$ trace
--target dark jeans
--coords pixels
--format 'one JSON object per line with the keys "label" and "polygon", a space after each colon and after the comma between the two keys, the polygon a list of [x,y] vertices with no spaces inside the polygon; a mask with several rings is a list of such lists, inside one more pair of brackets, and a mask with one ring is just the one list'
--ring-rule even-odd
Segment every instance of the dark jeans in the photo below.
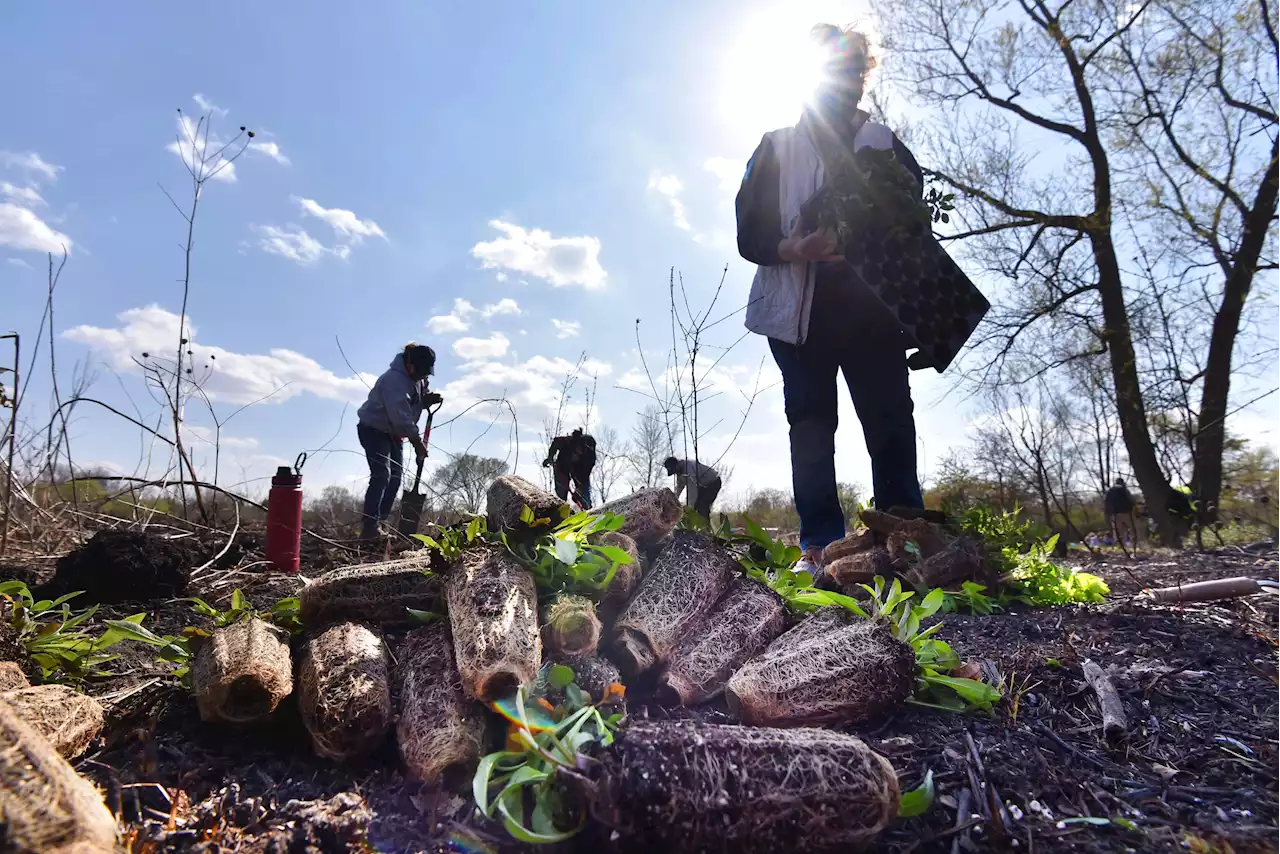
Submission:
{"label": "dark jeans", "polygon": [[722,488],[722,479],[717,476],[711,483],[697,487],[694,509],[704,519],[711,521],[711,508]]}
{"label": "dark jeans", "polygon": [[570,482],[572,482],[575,501],[584,509],[591,508],[591,494],[589,476],[579,473],[573,473],[566,467],[558,467],[553,468],[555,491],[560,500],[568,500],[570,492]]}
{"label": "dark jeans", "polygon": [[770,348],[783,377],[785,409],[790,429],[794,500],[800,520],[800,541],[803,548],[823,547],[845,535],[845,521],[838,495],[834,458],[838,411],[837,371],[842,371],[862,427],[871,463],[875,507],[886,510],[893,506],[924,507],[917,471],[916,437],[905,349],[899,333],[858,329],[846,331],[838,346],[796,346],[770,339]]}
{"label": "dark jeans", "polygon": [[387,433],[360,424],[357,428],[360,443],[365,452],[370,471],[370,476],[363,507],[363,535],[368,536],[376,535],[378,522],[386,520],[389,516],[401,485],[403,470],[403,442]]}

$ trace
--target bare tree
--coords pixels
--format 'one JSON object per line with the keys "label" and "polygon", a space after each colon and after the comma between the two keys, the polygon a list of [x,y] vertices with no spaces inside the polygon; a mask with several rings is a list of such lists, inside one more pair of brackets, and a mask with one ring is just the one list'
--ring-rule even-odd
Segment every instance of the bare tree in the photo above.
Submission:
{"label": "bare tree", "polygon": [[634,489],[651,487],[661,483],[664,476],[662,461],[671,454],[671,447],[660,410],[656,404],[651,403],[639,412],[632,428],[627,457],[628,469],[628,483]]}
{"label": "bare tree", "polygon": [[630,447],[621,437],[616,429],[608,425],[599,428],[594,432],[597,454],[597,461],[591,477],[600,503],[607,502],[613,497],[631,465]]}
{"label": "bare tree", "polygon": [[[1193,6],[1188,0],[1016,0],[875,0],[891,62],[886,76],[926,105],[939,108],[924,136],[935,166],[932,175],[961,194],[962,228],[943,239],[964,241],[974,261],[1016,283],[994,307],[978,344],[988,354],[976,377],[990,386],[1011,380],[1009,360],[1035,368],[1024,381],[1080,358],[1107,357],[1117,417],[1131,466],[1163,537],[1176,540],[1177,528],[1166,507],[1171,489],[1151,435],[1147,395],[1151,361],[1133,319],[1147,307],[1140,302],[1141,278],[1121,262],[1131,242],[1152,237],[1151,216],[1197,164],[1183,162],[1164,127],[1176,104],[1183,113],[1172,129],[1184,135],[1197,115],[1195,101],[1207,85],[1238,116],[1207,129],[1212,137],[1197,152],[1240,143],[1233,164],[1209,161],[1198,181],[1246,201],[1232,216],[1214,218],[1215,205],[1197,211],[1194,222],[1216,221],[1235,250],[1218,279],[1202,281],[1219,350],[1208,408],[1225,413],[1225,400],[1240,308],[1268,237],[1255,226],[1272,221],[1275,208],[1275,28],[1268,6],[1213,0]],[[1152,198],[1135,197],[1132,183],[1149,168],[1172,176]],[[1229,42],[1227,20],[1236,16],[1250,36]],[[1248,56],[1239,73],[1227,67],[1236,53]],[[1235,87],[1255,71],[1260,75],[1249,91]],[[1203,481],[1210,487],[1213,467],[1205,463]]]}
{"label": "bare tree", "polygon": [[430,477],[430,487],[447,506],[446,509],[455,509],[471,513],[481,512],[488,488],[494,479],[508,472],[508,464],[503,460],[466,453],[457,456],[441,466]]}

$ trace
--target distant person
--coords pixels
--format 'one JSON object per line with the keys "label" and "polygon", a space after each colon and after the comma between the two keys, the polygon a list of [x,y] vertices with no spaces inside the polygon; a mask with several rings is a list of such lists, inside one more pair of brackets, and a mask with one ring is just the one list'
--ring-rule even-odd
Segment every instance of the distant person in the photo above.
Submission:
{"label": "distant person", "polygon": [[590,478],[597,460],[595,439],[581,428],[576,428],[570,435],[555,437],[551,443],[543,467],[552,466],[556,494],[562,500],[568,500],[571,493],[575,502],[584,510],[592,506]]}
{"label": "distant person", "polygon": [[738,249],[743,258],[758,265],[746,311],[746,328],[765,337],[782,376],[786,417],[789,422],[793,488],[807,570],[817,572],[824,547],[844,536],[846,521],[840,504],[835,465],[835,436],[838,424],[837,375],[842,372],[861,425],[871,463],[876,508],[924,508],[917,470],[916,433],[906,351],[910,344],[897,318],[837,251],[837,237],[824,229],[805,234],[800,227],[799,207],[820,190],[824,176],[862,147],[892,151],[923,191],[923,174],[913,155],[888,127],[871,120],[858,106],[875,63],[865,34],[822,24],[813,30],[826,51],[825,79],[795,125],[766,133],[748,163],[736,201]]}
{"label": "distant person", "polygon": [[704,464],[691,460],[683,460],[672,456],[664,459],[664,469],[668,475],[677,477],[675,493],[678,500],[687,489],[688,502],[702,518],[710,520],[711,508],[722,487],[722,479],[716,470]]}
{"label": "distant person", "polygon": [[388,369],[378,378],[358,412],[357,435],[365,452],[370,472],[362,513],[362,539],[371,541],[380,538],[380,525],[388,519],[401,484],[403,469],[403,442],[409,441],[418,459],[426,458],[427,448],[418,430],[417,423],[424,409],[441,402],[441,396],[428,390],[429,377],[433,374],[436,356],[431,347],[410,343],[394,357]]}
{"label": "distant person", "polygon": [[1117,542],[1122,543],[1127,541],[1136,546],[1137,540],[1137,530],[1134,514],[1135,502],[1123,479],[1118,478],[1113,485],[1104,495],[1104,511],[1114,531]]}

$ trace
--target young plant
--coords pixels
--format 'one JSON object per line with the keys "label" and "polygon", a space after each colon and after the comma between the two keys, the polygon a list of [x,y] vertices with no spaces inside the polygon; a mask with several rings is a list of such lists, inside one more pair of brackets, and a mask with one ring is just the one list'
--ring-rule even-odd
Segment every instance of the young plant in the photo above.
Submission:
{"label": "young plant", "polygon": [[189,685],[190,667],[195,655],[192,645],[193,639],[206,637],[210,634],[202,629],[187,626],[179,636],[159,636],[131,618],[124,620],[109,620],[104,623],[108,628],[108,632],[114,632],[123,640],[128,640],[159,648],[158,660],[176,664],[173,674],[182,680],[184,684]]}
{"label": "young plant", "polygon": [[970,614],[986,616],[1003,611],[1004,607],[998,599],[985,595],[986,586],[970,581],[964,581],[959,592],[945,592],[940,613],[956,613],[960,607],[967,608]]}
{"label": "young plant", "polygon": [[[7,605],[7,620],[16,632],[17,639],[40,669],[40,680],[47,682],[77,682],[90,678],[111,675],[101,666],[118,657],[106,651],[127,637],[109,627],[97,638],[81,628],[98,610],[97,604],[83,611],[73,610],[68,603],[83,591],[69,593],[55,600],[35,600],[27,585],[19,581],[0,582],[0,597]],[[119,622],[136,625],[144,619],[146,613],[139,613]]]}
{"label": "young plant", "polygon": [[191,597],[184,600],[190,603],[194,612],[212,619],[216,628],[229,626],[241,620],[255,617],[287,630],[292,634],[299,634],[303,629],[299,616],[300,603],[298,597],[288,597],[280,600],[265,610],[257,610],[239,588],[232,592],[231,607],[226,611],[219,611],[202,599]]}
{"label": "young plant", "polygon": [[744,517],[745,536],[735,534],[731,542],[746,543],[745,553],[739,556],[739,562],[748,577],[766,585],[776,593],[792,613],[804,613],[812,610],[816,606],[802,601],[801,594],[813,590],[814,577],[807,570],[796,571],[794,567],[804,554],[798,546],[787,545],[784,541],[772,539],[763,528],[748,517]]}
{"label": "young plant", "polygon": [[962,663],[949,644],[933,637],[943,626],[940,621],[922,630],[921,622],[941,611],[945,595],[943,590],[934,588],[917,604],[912,604],[915,593],[902,590],[899,579],[887,586],[883,577],[875,576],[872,585],[860,585],[870,595],[865,607],[855,599],[844,594],[814,590],[801,595],[802,601],[815,605],[838,605],[861,617],[885,623],[897,639],[911,646],[916,658],[917,686],[912,702],[949,711],[989,710],[1003,696],[997,688],[977,680],[948,675]]}
{"label": "young plant", "polygon": [[619,566],[632,563],[632,557],[621,548],[591,542],[592,535],[608,531],[617,531],[624,523],[623,516],[611,513],[597,514],[582,512],[569,517],[532,543],[519,543],[502,535],[502,541],[510,553],[533,573],[540,596],[544,598],[566,593],[585,596],[594,600],[609,586]]}
{"label": "young plant", "polygon": [[572,669],[561,664],[548,670],[547,686],[564,691],[565,701],[556,707],[522,685],[511,699],[495,702],[492,708],[510,722],[505,750],[486,755],[480,762],[471,786],[478,810],[487,818],[499,818],[512,838],[531,845],[563,842],[581,830],[585,817],[570,815],[555,783],[560,770],[583,771],[586,751],[591,745],[610,746],[621,714],[604,716],[575,683]]}
{"label": "young plant", "polygon": [[449,527],[440,529],[438,536],[434,537],[423,534],[413,534],[412,538],[421,542],[429,548],[437,551],[447,563],[452,563],[460,556],[463,550],[479,541],[489,541],[491,538],[487,529],[487,522],[484,516],[473,516],[464,527]]}

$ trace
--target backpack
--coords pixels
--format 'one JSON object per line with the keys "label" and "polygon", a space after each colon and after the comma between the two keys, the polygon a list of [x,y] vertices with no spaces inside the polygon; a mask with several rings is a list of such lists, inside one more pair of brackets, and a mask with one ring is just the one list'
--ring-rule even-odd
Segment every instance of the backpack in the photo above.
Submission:
{"label": "backpack", "polygon": [[584,434],[579,443],[576,456],[576,462],[580,470],[588,471],[594,468],[597,461],[596,444],[594,437],[589,434]]}

